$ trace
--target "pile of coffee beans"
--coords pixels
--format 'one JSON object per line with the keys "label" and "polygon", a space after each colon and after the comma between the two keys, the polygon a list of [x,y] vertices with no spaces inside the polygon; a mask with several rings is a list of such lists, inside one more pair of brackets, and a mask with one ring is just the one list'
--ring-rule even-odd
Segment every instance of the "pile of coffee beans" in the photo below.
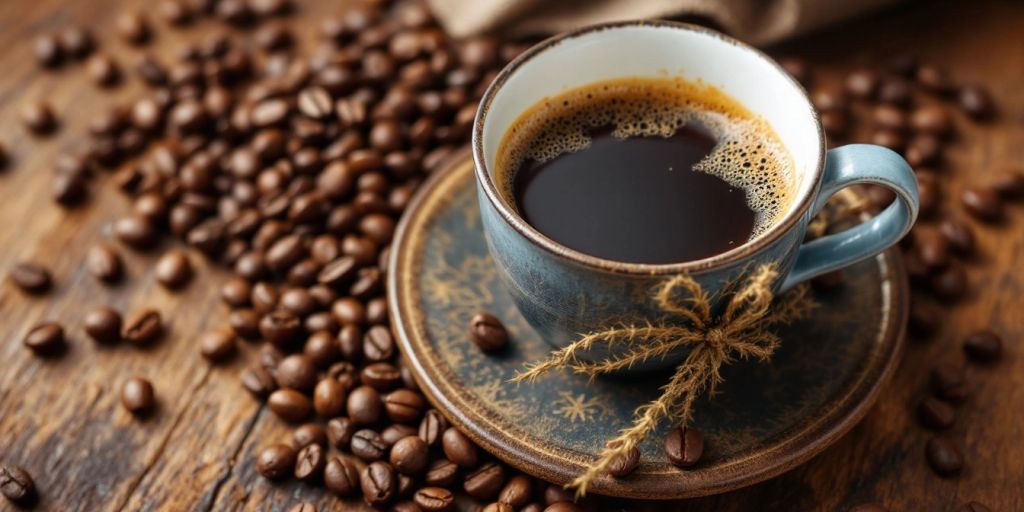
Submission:
{"label": "pile of coffee beans", "polygon": [[[947,166],[942,153],[955,137],[957,109],[970,121],[985,122],[998,115],[993,101],[985,89],[974,85],[957,86],[944,69],[919,62],[911,56],[898,56],[883,65],[863,68],[848,74],[841,84],[816,84],[809,65],[799,58],[784,59],[783,66],[809,89],[831,145],[857,141],[882,145],[901,153],[916,173],[920,192],[921,218],[900,245],[913,290],[908,330],[912,339],[923,343],[940,331],[945,312],[971,291],[966,267],[976,262],[976,226],[1003,222],[1006,204],[1024,199],[1024,170],[1009,168],[998,171],[964,190],[958,200],[944,199],[942,174]],[[922,427],[935,431],[946,431],[956,423],[957,407],[971,396],[965,363],[990,364],[1001,356],[1003,344],[999,334],[984,327],[963,341],[964,360],[957,350],[934,366],[927,386],[929,391],[913,411]],[[952,477],[962,472],[966,460],[959,440],[939,434],[926,441],[924,459],[933,472],[942,477]],[[874,209],[885,208],[896,199],[891,191],[881,187],[869,187],[864,190]],[[825,290],[841,285],[840,273],[815,279],[816,288]],[[964,506],[964,510],[988,510],[974,501]],[[885,510],[881,506],[872,504],[870,510]]]}
{"label": "pile of coffee beans", "polygon": [[[297,479],[343,497],[361,497],[370,505],[401,510],[453,511],[457,494],[487,505],[486,510],[578,510],[567,492],[516,472],[490,457],[428,405],[407,368],[402,365],[389,326],[384,286],[389,248],[397,220],[420,183],[454,149],[467,143],[478,100],[501,66],[526,47],[485,37],[456,42],[445,36],[422,4],[414,1],[363,3],[322,22],[320,41],[312,51],[296,52],[291,30],[278,17],[294,8],[287,0],[195,2],[165,0],[158,10],[169,25],[178,26],[200,16],[214,16],[231,26],[256,26],[250,38],[226,28],[182,49],[177,62],[166,64],[147,54],[140,55],[133,74],[151,89],[131,104],[110,107],[88,123],[88,151],[57,157],[52,197],[61,208],[87,203],[90,183],[103,174],[131,199],[133,211],[111,223],[115,243],[100,241],[81,256],[91,275],[104,284],[124,278],[124,250],[144,252],[159,248],[164,234],[172,235],[197,252],[234,270],[220,292],[228,312],[225,325],[194,336],[198,355],[215,364],[231,359],[241,342],[259,345],[259,363],[243,371],[241,386],[295,431],[290,443],[270,442],[251,463],[269,480]],[[144,345],[158,341],[164,330],[161,312],[144,306],[126,315],[106,305],[87,311],[81,321],[86,334],[98,343]],[[119,65],[101,52],[89,33],[80,31],[78,47],[67,43],[77,38],[44,36],[34,46],[40,65],[50,67],[91,54],[85,70],[94,83],[107,88],[122,79]],[[157,283],[173,292],[194,283],[195,266],[187,252],[172,248],[161,254],[152,273]],[[121,405],[134,415],[145,415],[158,406],[154,385],[141,376],[121,383]],[[144,14],[131,12],[118,16],[115,28],[123,43],[142,48],[153,38],[156,28]],[[24,345],[40,355],[58,354],[66,342],[62,325],[46,321],[25,335]],[[53,286],[49,270],[28,261],[11,269],[9,279],[26,293],[43,294]],[[41,102],[25,107],[22,120],[32,133],[45,134],[57,129],[57,115]],[[499,350],[508,340],[498,320],[482,318],[471,338],[489,350]],[[21,468],[4,468],[4,496],[17,501],[32,491],[31,478]],[[314,511],[315,505],[300,502],[293,510]]]}

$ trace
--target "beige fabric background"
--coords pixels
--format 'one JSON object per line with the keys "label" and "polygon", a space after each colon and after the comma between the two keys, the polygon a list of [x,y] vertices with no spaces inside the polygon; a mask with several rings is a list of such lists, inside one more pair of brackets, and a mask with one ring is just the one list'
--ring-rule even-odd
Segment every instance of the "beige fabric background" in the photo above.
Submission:
{"label": "beige fabric background", "polygon": [[552,34],[585,25],[618,20],[662,18],[673,18],[686,15],[695,15],[712,19],[728,33],[749,43],[763,45],[834,23],[903,0],[428,0],[429,5],[448,32],[459,38],[484,33],[499,33],[512,36]]}

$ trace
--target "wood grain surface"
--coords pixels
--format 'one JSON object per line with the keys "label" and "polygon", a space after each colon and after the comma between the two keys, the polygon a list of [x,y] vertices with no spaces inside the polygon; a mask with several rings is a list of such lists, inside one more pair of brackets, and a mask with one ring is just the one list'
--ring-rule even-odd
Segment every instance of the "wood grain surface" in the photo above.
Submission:
{"label": "wood grain surface", "polygon": [[[62,150],[83,150],[81,134],[89,119],[111,101],[128,101],[143,88],[134,76],[112,93],[98,92],[79,63],[43,72],[31,57],[32,38],[76,23],[91,27],[104,50],[116,56],[127,72],[139,54],[111,34],[118,9],[152,10],[154,3],[141,0],[93,0],[82,2],[4,0],[0,8],[0,138],[12,160],[0,174],[0,272],[21,260],[39,261],[54,270],[55,286],[48,296],[27,296],[5,281],[0,286],[0,461],[27,467],[42,493],[37,510],[284,510],[302,498],[318,502],[324,510],[354,510],[361,505],[337,500],[321,489],[297,483],[270,484],[256,473],[252,457],[264,445],[289,439],[291,430],[241,390],[237,374],[255,354],[248,352],[224,367],[211,368],[199,355],[194,338],[205,329],[226,323],[226,311],[216,296],[224,272],[192,253],[198,269],[191,285],[173,294],[157,285],[150,272],[155,255],[130,253],[127,279],[115,286],[99,285],[82,267],[85,251],[93,242],[110,240],[110,222],[128,210],[128,202],[101,179],[91,184],[88,205],[66,211],[51,204],[49,189],[53,158]],[[692,511],[811,510],[842,511],[867,501],[881,502],[891,510],[953,511],[969,500],[979,500],[997,511],[1024,510],[1024,363],[1020,346],[1024,317],[1018,312],[1024,303],[1024,206],[1016,205],[1003,225],[978,228],[980,252],[968,265],[972,292],[947,312],[942,329],[930,342],[910,344],[895,378],[867,418],[853,432],[806,465],[771,481],[729,494],[672,504],[636,504],[640,507]],[[963,214],[954,197],[968,184],[983,182],[989,172],[1024,160],[1024,4],[1010,0],[971,2],[919,2],[788,43],[773,53],[803,55],[822,68],[827,80],[861,64],[906,51],[948,68],[957,81],[985,84],[998,101],[1000,114],[995,122],[976,126],[958,116],[961,134],[948,151],[945,209]],[[964,444],[968,465],[958,478],[940,479],[927,468],[922,451],[929,434],[916,425],[913,409],[925,392],[929,367],[941,360],[964,361],[958,345],[966,333],[990,325],[1005,336],[1008,355],[990,367],[969,366],[971,397],[961,407],[951,435]],[[150,348],[95,346],[79,327],[86,309],[105,303],[127,312],[147,306],[161,310],[169,327],[164,337]],[[57,318],[67,325],[71,348],[62,358],[37,359],[21,346],[21,337],[35,322]],[[118,405],[119,384],[133,375],[152,380],[160,405],[151,417],[135,419]],[[62,120],[58,134],[42,139],[29,136],[18,122],[21,106],[33,99],[47,99]],[[146,50],[170,60],[186,40],[197,40],[217,22],[205,21],[177,30],[155,20],[156,36]],[[317,19],[341,9],[342,2],[305,2],[290,22],[306,42],[315,35]]]}

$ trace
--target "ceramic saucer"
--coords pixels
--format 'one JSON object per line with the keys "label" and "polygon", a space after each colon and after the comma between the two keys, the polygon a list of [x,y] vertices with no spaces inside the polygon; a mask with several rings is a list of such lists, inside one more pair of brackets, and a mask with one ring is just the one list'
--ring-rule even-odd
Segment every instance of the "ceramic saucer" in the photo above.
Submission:
{"label": "ceramic saucer", "polygon": [[[526,363],[544,358],[553,348],[530,329],[506,293],[489,258],[481,228],[470,154],[462,151],[422,187],[403,218],[392,246],[389,298],[392,323],[408,363],[429,400],[485,450],[522,471],[555,483],[567,483],[593,461],[606,440],[631,423],[634,408],[656,397],[669,374],[663,373],[600,378],[593,382],[566,372],[555,372],[531,384],[512,385],[508,380]],[[668,424],[641,444],[642,465],[627,478],[602,477],[593,483],[590,492],[621,497],[655,499],[685,498],[719,493],[760,482],[801,464],[837,440],[862,418],[895,368],[901,349],[908,305],[907,281],[898,252],[892,250],[847,269],[844,282],[835,290],[814,295],[820,306],[810,318],[778,330],[784,340],[769,364],[742,360],[724,369],[725,382],[714,397],[698,402],[693,425],[705,434],[705,454],[697,467],[683,471],[669,464],[661,444]],[[491,356],[478,349],[467,334],[471,315],[482,310],[498,315],[511,334],[508,348]]]}

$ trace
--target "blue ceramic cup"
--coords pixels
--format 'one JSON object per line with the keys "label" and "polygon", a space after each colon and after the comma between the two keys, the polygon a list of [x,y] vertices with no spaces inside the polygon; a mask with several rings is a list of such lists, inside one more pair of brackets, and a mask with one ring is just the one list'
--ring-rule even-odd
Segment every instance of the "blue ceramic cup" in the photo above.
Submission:
{"label": "blue ceramic cup", "polygon": [[[761,263],[773,263],[780,273],[775,290],[785,290],[802,281],[876,255],[907,234],[918,214],[918,191],[914,172],[897,153],[876,145],[848,145],[828,151],[820,121],[804,90],[776,62],[757,50],[714,31],[691,25],[661,21],[638,21],[595,26],[550,38],[525,52],[502,71],[484,94],[474,125],[472,143],[479,203],[489,251],[525,319],[555,347],[565,346],[583,333],[606,328],[613,323],[659,321],[664,317],[649,297],[652,289],[674,275],[688,273],[721,305],[721,288]],[[544,98],[590,83],[625,77],[663,77],[667,75],[699,80],[718,88],[771,125],[794,162],[793,201],[772,226],[743,245],[705,259],[667,264],[640,264],[608,260],[581,253],[555,242],[524,222],[511,202],[496,186],[495,161],[504,134],[520,114]],[[879,214],[850,229],[803,244],[807,224],[833,194],[853,184],[877,184],[891,189],[898,199]],[[684,354],[674,354],[664,360],[645,362],[644,370],[676,364]],[[584,357],[591,359],[607,354],[597,349]]]}

